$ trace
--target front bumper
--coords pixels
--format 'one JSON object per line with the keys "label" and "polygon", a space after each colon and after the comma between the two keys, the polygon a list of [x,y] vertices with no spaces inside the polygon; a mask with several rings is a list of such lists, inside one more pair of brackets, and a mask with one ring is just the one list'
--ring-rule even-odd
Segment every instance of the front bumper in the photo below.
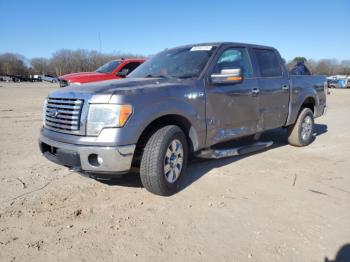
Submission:
{"label": "front bumper", "polygon": [[135,145],[117,146],[118,147],[106,146],[78,145],[59,142],[50,139],[42,135],[39,137],[39,146],[41,151],[46,158],[55,163],[61,165],[80,171],[94,172],[99,173],[125,173],[130,170],[134,152],[135,150]]}

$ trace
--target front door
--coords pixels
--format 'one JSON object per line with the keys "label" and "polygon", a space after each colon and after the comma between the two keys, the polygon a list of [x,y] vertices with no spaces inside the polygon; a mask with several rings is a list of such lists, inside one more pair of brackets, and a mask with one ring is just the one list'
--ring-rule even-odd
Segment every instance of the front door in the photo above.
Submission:
{"label": "front door", "polygon": [[[249,55],[246,48],[236,47],[230,47],[222,51],[217,60],[214,67],[209,72],[209,83],[206,89],[206,107],[207,129],[207,145],[211,145],[232,139],[245,136],[256,133],[258,121],[259,97],[259,84],[257,79],[253,77],[253,72]],[[236,69],[238,68],[242,69],[244,78],[242,82],[226,84],[215,85],[210,82],[210,74],[220,74],[221,70],[230,69]]]}

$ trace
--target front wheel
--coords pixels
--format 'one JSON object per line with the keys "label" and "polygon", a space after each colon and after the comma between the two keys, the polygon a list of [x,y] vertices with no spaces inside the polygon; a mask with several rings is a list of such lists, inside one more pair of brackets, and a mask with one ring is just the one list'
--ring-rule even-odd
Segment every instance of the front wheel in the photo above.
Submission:
{"label": "front wheel", "polygon": [[178,126],[170,125],[159,129],[152,135],[145,146],[141,161],[140,170],[140,175],[143,186],[149,191],[155,194],[165,196],[173,194],[177,189],[186,167],[188,155],[188,149],[186,137],[181,129]]}
{"label": "front wheel", "polygon": [[288,141],[290,145],[301,147],[309,145],[312,142],[313,138],[314,119],[313,112],[308,108],[304,108],[300,113],[295,124],[288,127]]}

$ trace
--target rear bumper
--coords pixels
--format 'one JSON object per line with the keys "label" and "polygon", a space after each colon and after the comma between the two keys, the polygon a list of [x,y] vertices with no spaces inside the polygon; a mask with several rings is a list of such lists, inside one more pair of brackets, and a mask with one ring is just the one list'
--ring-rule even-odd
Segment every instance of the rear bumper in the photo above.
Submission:
{"label": "rear bumper", "polygon": [[55,141],[41,135],[39,139],[39,147],[44,156],[49,160],[57,164],[72,168],[78,171],[109,173],[125,173],[130,170],[134,152],[135,150],[135,145],[119,146],[113,147],[81,145],[69,144]]}
{"label": "rear bumper", "polygon": [[316,108],[315,109],[314,117],[317,118],[322,116],[326,114],[328,107],[328,106],[324,104],[322,105],[321,105]]}

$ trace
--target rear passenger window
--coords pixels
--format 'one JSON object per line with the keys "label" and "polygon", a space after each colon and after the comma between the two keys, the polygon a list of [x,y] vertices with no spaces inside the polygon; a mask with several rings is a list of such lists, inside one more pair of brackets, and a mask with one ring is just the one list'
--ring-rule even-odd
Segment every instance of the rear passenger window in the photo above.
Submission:
{"label": "rear passenger window", "polygon": [[255,53],[261,77],[273,77],[282,76],[282,70],[277,56],[274,51],[271,50],[255,49]]}

